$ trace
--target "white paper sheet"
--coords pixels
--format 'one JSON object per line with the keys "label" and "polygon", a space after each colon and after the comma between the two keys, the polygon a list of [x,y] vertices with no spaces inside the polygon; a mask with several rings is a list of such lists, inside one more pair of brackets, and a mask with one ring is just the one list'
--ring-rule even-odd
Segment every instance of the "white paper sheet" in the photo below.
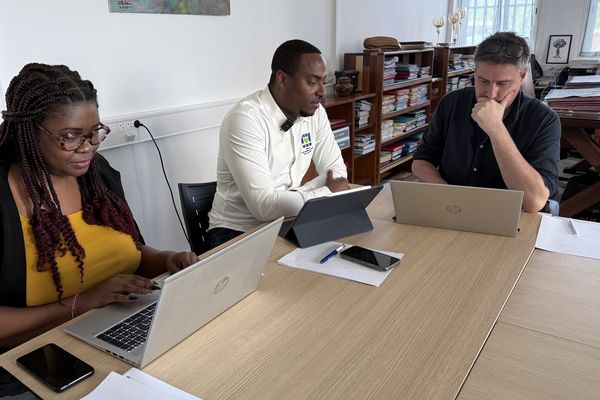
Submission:
{"label": "white paper sheet", "polygon": [[[386,272],[378,271],[341,258],[339,255],[331,258],[324,264],[320,264],[320,260],[326,255],[342,244],[338,242],[327,242],[322,244],[303,249],[299,248],[286,255],[277,261],[279,264],[293,268],[301,269],[342,278],[367,284],[378,287],[394,269],[400,267],[398,266]],[[372,249],[397,258],[402,259],[403,254]]]}
{"label": "white paper sheet", "polygon": [[578,234],[576,235],[569,225],[569,218],[557,217],[553,217],[544,213],[540,226],[536,242],[536,247],[540,249],[567,254],[597,259],[600,259],[600,224],[598,223],[574,219],[572,220]]}
{"label": "white paper sheet", "polygon": [[123,375],[121,375],[113,371],[89,394],[81,400],[96,400],[117,399],[140,400],[202,400],[197,397],[182,391],[139,370],[133,367]]}

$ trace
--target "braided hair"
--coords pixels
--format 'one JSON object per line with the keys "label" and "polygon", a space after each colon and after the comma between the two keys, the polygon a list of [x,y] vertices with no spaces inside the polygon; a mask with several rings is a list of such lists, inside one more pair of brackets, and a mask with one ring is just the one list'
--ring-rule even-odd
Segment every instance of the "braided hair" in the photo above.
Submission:
{"label": "braided hair", "polygon": [[[63,215],[58,197],[52,183],[50,172],[40,153],[38,137],[39,133],[37,126],[43,123],[49,115],[66,105],[92,101],[97,105],[97,91],[89,80],[82,80],[78,72],[72,71],[66,66],[32,63],[25,66],[11,82],[6,92],[7,110],[2,112],[3,121],[0,127],[0,154],[10,157],[19,167],[27,193],[33,204],[33,210],[30,221],[37,250],[37,271],[50,270],[57,293],[58,301],[62,299],[63,289],[56,259],[57,254],[62,257],[69,251],[76,261],[80,272],[80,281],[83,283],[85,250],[80,244],[67,217]],[[141,248],[140,234],[135,223],[131,212],[124,200],[108,189],[102,180],[96,156],[94,157],[87,172],[83,175],[77,178],[81,196],[83,221],[91,225],[107,226],[131,236],[137,248]]]}

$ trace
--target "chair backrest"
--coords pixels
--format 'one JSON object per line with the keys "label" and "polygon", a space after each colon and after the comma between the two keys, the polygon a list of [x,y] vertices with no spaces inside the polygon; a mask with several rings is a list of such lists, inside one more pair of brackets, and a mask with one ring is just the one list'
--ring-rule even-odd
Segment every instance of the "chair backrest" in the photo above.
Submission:
{"label": "chair backrest", "polygon": [[190,241],[191,249],[198,255],[206,251],[205,240],[205,235],[208,228],[209,222],[208,214],[212,207],[213,198],[216,191],[216,182],[208,182],[206,183],[179,183],[178,186],[184,220]]}

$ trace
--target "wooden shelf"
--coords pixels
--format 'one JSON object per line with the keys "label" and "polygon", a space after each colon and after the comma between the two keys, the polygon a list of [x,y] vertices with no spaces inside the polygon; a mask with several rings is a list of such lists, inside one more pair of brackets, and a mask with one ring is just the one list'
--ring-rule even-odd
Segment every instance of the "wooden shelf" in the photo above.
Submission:
{"label": "wooden shelf", "polygon": [[[354,127],[355,132],[366,132],[374,134],[375,142],[375,151],[361,156],[354,156],[354,182],[373,185],[379,183],[383,174],[390,170],[395,174],[409,170],[410,162],[412,156],[399,159],[382,167],[380,166],[381,138],[381,130],[382,120],[419,110],[424,110],[428,123],[430,114],[433,77],[429,76],[396,82],[388,85],[383,85],[384,62],[387,57],[396,56],[398,64],[414,64],[420,67],[430,67],[430,75],[433,75],[434,48],[425,48],[387,52],[383,52],[376,50],[366,50],[362,53],[345,53],[344,58],[344,68],[355,69],[359,64],[359,60],[368,79],[363,75],[362,85],[368,82],[368,86],[374,94],[370,101],[374,104],[370,114],[369,125],[364,127]],[[421,85],[426,86],[427,101],[382,115],[382,108],[383,96],[405,88],[413,88]],[[421,126],[382,144],[392,143],[423,131],[427,126]],[[435,77],[436,85],[440,85],[441,79]]]}
{"label": "wooden shelf", "polygon": [[[362,132],[367,130],[372,129],[375,127],[375,123],[373,122],[369,122],[371,123],[360,126],[355,126],[355,133]],[[374,119],[372,118],[370,117],[370,119]]]}
{"label": "wooden shelf", "polygon": [[411,130],[406,132],[399,136],[395,137],[394,138],[381,143],[381,147],[394,143],[400,140],[405,139],[426,129],[428,125],[428,123]]}
{"label": "wooden shelf", "polygon": [[465,68],[458,70],[449,70],[449,63],[454,54],[474,55],[477,46],[469,45],[464,46],[444,46],[436,47],[434,51],[434,59],[432,75],[437,78],[436,87],[438,88],[438,92],[435,97],[432,97],[431,112],[433,113],[438,104],[440,99],[447,93],[446,89],[448,83],[448,79],[459,76],[469,74],[474,72],[474,67]]}
{"label": "wooden shelf", "polygon": [[465,69],[448,71],[447,78],[458,76],[469,73],[473,73],[475,70],[475,68],[467,68]]}
{"label": "wooden shelf", "polygon": [[426,77],[424,78],[418,78],[404,81],[395,83],[394,84],[386,85],[383,86],[383,91],[386,92],[391,91],[395,91],[400,89],[414,86],[420,84],[428,83],[432,81],[432,77]]}
{"label": "wooden shelf", "polygon": [[391,170],[411,160],[412,160],[412,154],[409,155],[401,158],[397,160],[380,165],[379,172],[381,174]]}
{"label": "wooden shelf", "polygon": [[382,120],[388,119],[407,113],[421,109],[426,107],[430,105],[430,101],[427,101],[422,103],[389,113],[383,114],[382,115]]}

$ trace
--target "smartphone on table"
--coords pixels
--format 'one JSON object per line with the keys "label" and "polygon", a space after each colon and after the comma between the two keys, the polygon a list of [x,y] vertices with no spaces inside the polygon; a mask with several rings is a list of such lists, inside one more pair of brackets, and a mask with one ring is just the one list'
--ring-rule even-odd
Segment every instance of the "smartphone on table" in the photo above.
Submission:
{"label": "smartphone on table", "polygon": [[61,392],[90,376],[94,373],[94,368],[65,350],[53,343],[50,343],[29,353],[18,358],[17,363],[47,385],[57,392]]}
{"label": "smartphone on table", "polygon": [[13,399],[26,400],[43,400],[35,393],[8,371],[4,368],[0,366],[0,400],[9,400]]}
{"label": "smartphone on table", "polygon": [[400,259],[377,251],[357,246],[353,246],[340,252],[341,257],[348,260],[379,271],[387,271],[396,266],[400,261]]}

